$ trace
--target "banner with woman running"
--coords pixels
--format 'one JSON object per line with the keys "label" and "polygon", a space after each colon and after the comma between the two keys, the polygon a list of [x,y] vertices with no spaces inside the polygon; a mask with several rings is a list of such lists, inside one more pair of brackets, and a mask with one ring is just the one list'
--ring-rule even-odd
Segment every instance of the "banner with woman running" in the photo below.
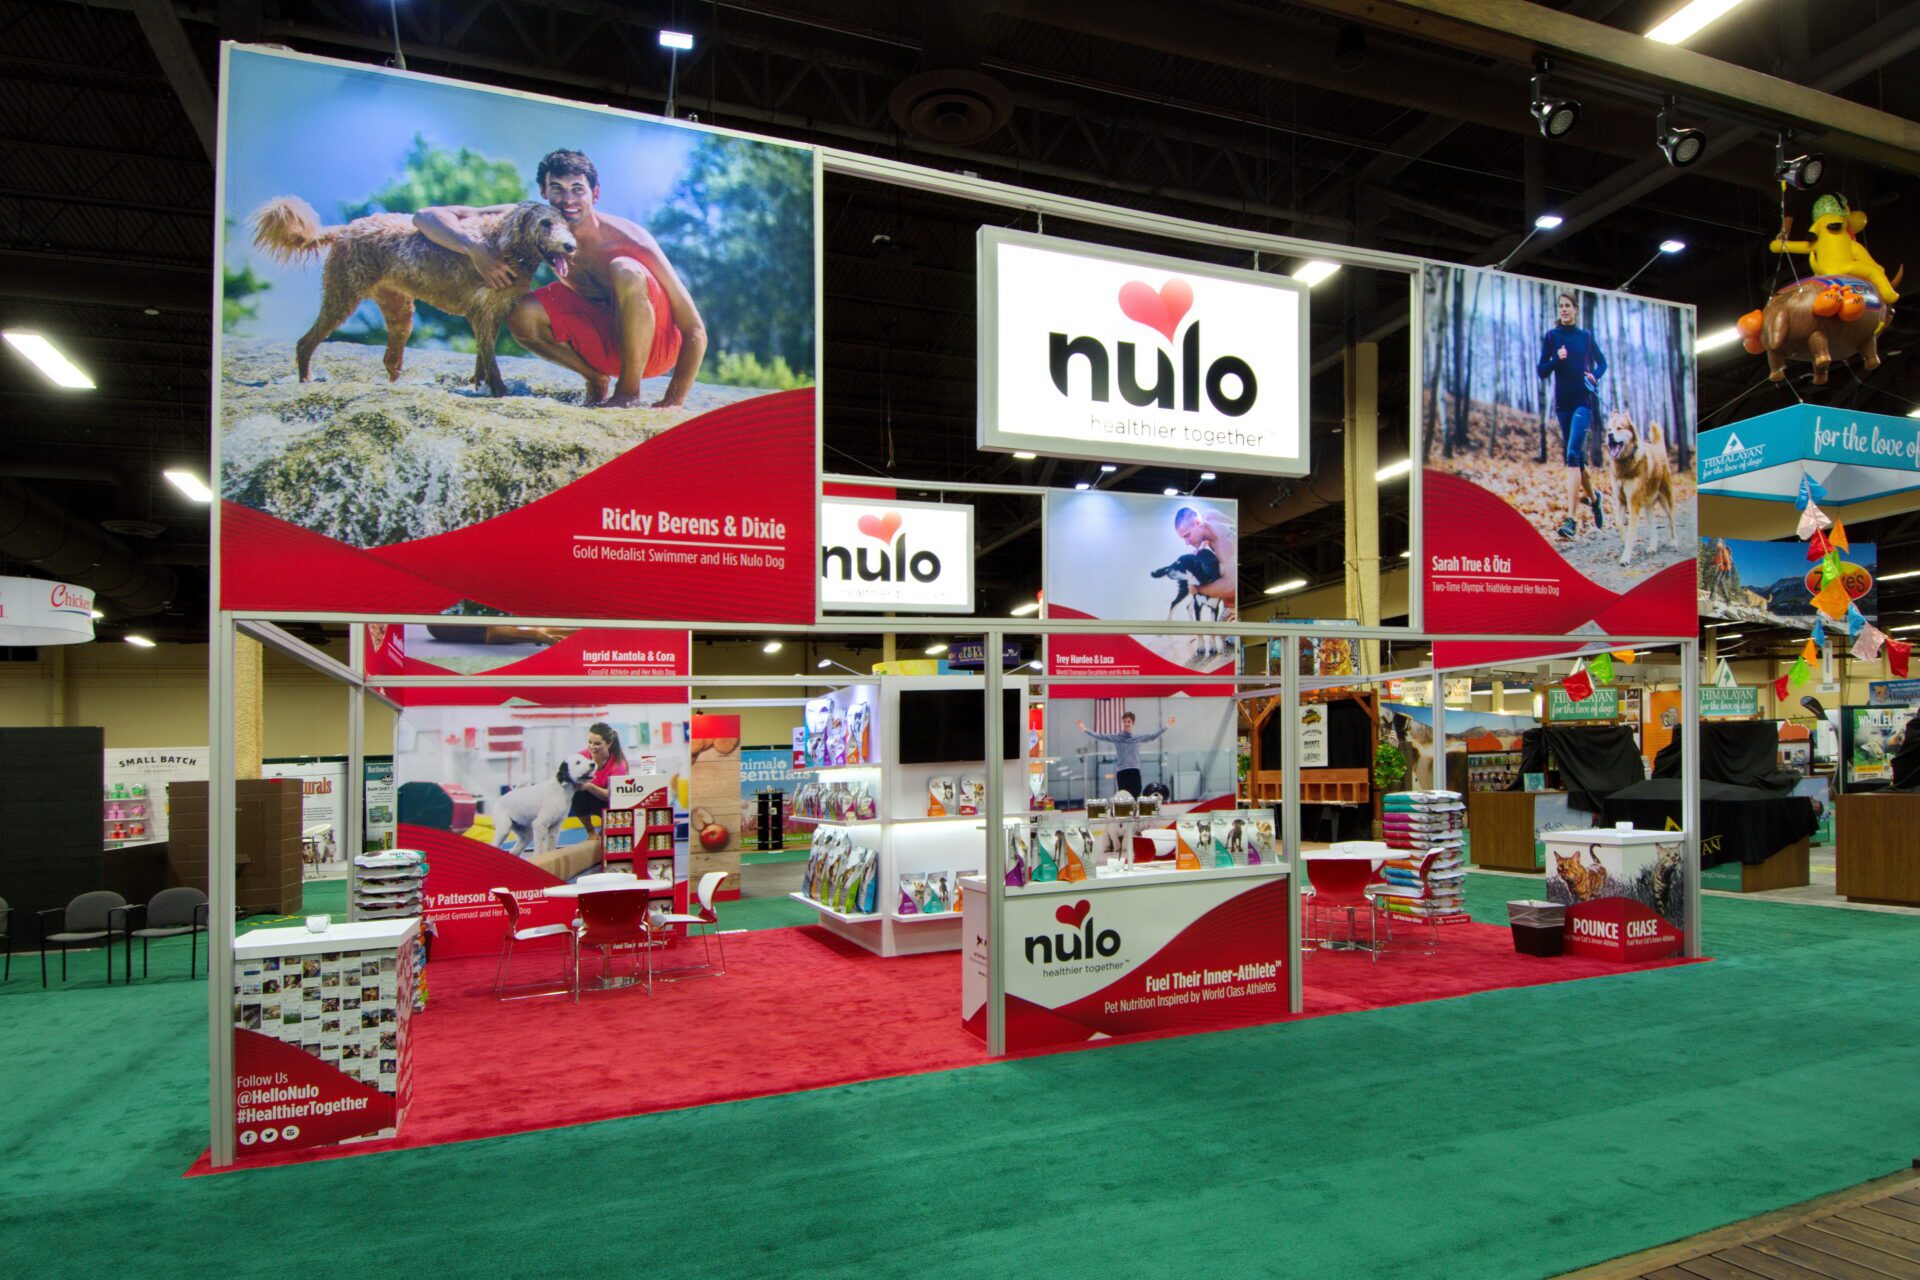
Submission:
{"label": "banner with woman running", "polygon": [[[1424,273],[1424,389],[1418,460],[1422,468],[1425,629],[1439,633],[1533,633],[1689,636],[1695,633],[1696,490],[1694,477],[1695,329],[1693,308],[1476,269],[1429,264]],[[1552,651],[1556,646],[1441,645],[1442,665]]]}

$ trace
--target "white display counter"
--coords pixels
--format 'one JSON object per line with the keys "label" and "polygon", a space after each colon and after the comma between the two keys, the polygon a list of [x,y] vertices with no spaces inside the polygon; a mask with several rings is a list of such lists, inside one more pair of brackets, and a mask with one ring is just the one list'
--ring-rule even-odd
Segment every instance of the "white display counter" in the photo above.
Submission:
{"label": "white display counter", "polygon": [[1558,830],[1544,833],[1546,896],[1550,901],[1567,904],[1565,950],[1569,954],[1621,961],[1654,960],[1681,953],[1684,940],[1678,917],[1683,913],[1683,833],[1618,827]]}
{"label": "white display counter", "polygon": [[1266,1022],[1286,1016],[1290,954],[1287,868],[1276,864],[1186,870],[1156,869],[1097,874],[1078,882],[1050,881],[1006,890],[1005,936],[992,937],[984,878],[962,878],[965,955],[961,1016],[968,1030],[985,1039],[988,947],[998,946],[1006,980],[1008,1052],[1112,1036],[1170,1030],[1197,1031]]}
{"label": "white display counter", "polygon": [[234,1034],[236,1145],[240,1156],[397,1135],[411,1096],[410,1021],[416,1007],[421,927],[417,917],[336,923],[317,933],[302,926],[258,929],[234,940]]}

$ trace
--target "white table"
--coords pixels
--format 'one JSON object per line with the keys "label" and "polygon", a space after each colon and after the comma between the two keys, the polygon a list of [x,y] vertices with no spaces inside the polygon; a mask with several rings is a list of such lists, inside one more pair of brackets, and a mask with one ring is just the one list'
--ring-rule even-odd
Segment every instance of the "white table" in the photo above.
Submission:
{"label": "white table", "polygon": [[[1322,850],[1302,850],[1302,859],[1308,863],[1333,864],[1323,883],[1315,885],[1316,890],[1324,889],[1329,892],[1363,892],[1375,869],[1399,855],[1387,847],[1369,842],[1354,842],[1364,847],[1340,846]],[[1358,942],[1356,926],[1349,907],[1350,938],[1346,943],[1338,943],[1330,937],[1322,940],[1321,948],[1325,950],[1359,950],[1378,951],[1377,931],[1370,946]],[[1369,900],[1370,929],[1377,929],[1377,923],[1370,918],[1376,908]]]}
{"label": "white table", "polygon": [[[670,892],[675,888],[673,880],[645,879],[622,873],[598,873],[581,877],[577,882],[548,887],[542,891],[545,897],[576,900],[586,895],[601,892],[643,890],[653,893]],[[636,979],[611,975],[609,960],[598,983],[601,988],[606,989],[635,985]],[[579,978],[576,972],[576,989]]]}

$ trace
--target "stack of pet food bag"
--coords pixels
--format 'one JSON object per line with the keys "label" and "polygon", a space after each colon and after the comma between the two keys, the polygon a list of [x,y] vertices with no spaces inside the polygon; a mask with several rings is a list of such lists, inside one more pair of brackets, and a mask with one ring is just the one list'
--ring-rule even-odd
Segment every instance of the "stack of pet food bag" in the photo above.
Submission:
{"label": "stack of pet food bag", "polygon": [[1385,844],[1396,854],[1382,869],[1383,883],[1372,887],[1381,908],[1396,917],[1442,924],[1468,922],[1463,900],[1465,806],[1460,792],[1430,790],[1389,793],[1382,800]]}

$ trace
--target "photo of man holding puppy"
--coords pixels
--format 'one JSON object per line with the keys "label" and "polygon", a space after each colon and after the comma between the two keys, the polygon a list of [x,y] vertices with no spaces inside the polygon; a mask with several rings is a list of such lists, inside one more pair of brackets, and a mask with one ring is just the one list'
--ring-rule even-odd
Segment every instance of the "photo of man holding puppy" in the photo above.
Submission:
{"label": "photo of man holding puppy", "polygon": [[[536,172],[536,189],[562,215],[578,244],[567,271],[556,280],[518,298],[507,317],[509,332],[530,352],[582,375],[586,382],[585,404],[624,409],[640,403],[640,380],[673,371],[667,389],[653,408],[682,406],[704,360],[708,338],[697,307],[654,236],[636,222],[599,210],[600,178],[592,159],[580,151],[561,149],[545,155]],[[413,225],[434,244],[465,255],[490,286],[505,289],[516,282],[515,270],[466,224],[480,214],[507,212],[511,205],[480,209],[462,206],[434,206],[416,212]]]}

